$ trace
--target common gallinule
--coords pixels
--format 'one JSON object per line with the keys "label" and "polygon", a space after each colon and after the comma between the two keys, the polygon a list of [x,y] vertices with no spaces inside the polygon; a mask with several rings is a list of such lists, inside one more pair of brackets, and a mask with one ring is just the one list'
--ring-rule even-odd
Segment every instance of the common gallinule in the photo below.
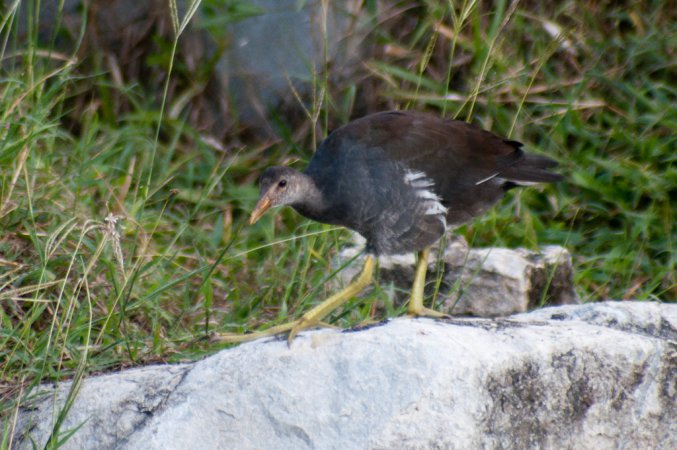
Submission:
{"label": "common gallinule", "polygon": [[289,331],[289,343],[299,331],[318,324],[329,313],[366,287],[371,282],[376,256],[418,252],[418,260],[408,310],[411,315],[441,317],[441,313],[423,306],[423,293],[429,249],[450,227],[455,227],[485,212],[511,188],[538,182],[552,182],[562,179],[561,175],[549,172],[558,163],[547,157],[525,153],[520,142],[505,139],[471,124],[416,112],[393,111],[373,114],[354,121],[334,131],[322,142],[303,173],[288,167],[270,167],[260,177],[260,197],[250,217],[250,224],[256,222],[270,207],[288,204],[305,217],[319,222],[344,226],[357,232],[366,238],[366,258],[363,270],[351,284],[305,314],[298,320],[243,337],[247,339]]}

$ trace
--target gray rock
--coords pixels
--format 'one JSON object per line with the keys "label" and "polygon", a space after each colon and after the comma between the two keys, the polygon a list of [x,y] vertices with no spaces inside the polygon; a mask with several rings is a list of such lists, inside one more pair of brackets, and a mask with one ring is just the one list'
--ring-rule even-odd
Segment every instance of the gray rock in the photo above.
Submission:
{"label": "gray rock", "polygon": [[[82,426],[63,447],[80,449],[293,448],[365,448],[376,449],[409,448],[557,448],[633,448],[677,449],[677,304],[610,302],[572,306],[552,307],[506,319],[456,319],[448,322],[425,319],[399,319],[355,332],[324,330],[301,333],[290,349],[285,340],[270,338],[238,346],[192,364],[148,367],[86,379],[65,421],[63,431]],[[16,448],[30,448],[33,439],[40,448],[46,440],[57,409],[61,407],[70,383],[63,383],[54,394],[45,386],[47,396],[20,410],[14,441]]]}
{"label": "gray rock", "polygon": [[332,77],[346,79],[351,75],[360,59],[359,47],[366,34],[365,15],[356,14],[362,9],[358,2],[326,2],[315,0],[300,2],[296,0],[250,0],[249,4],[262,12],[232,24],[228,34],[229,45],[217,67],[221,82],[231,94],[240,116],[245,122],[267,126],[268,111],[284,100],[297,102],[291,93],[295,88],[305,99],[315,80],[320,86],[325,63],[332,66]]}
{"label": "gray rock", "polygon": [[[524,249],[490,248],[471,249],[461,236],[452,236],[444,251],[438,268],[438,248],[431,252],[428,268],[426,293],[432,296],[439,278],[440,282],[436,300],[436,309],[450,315],[471,315],[479,317],[499,317],[528,311],[537,307],[548,305],[580,304],[573,282],[573,269],[570,252],[561,246],[544,246],[538,252]],[[393,291],[395,303],[402,303],[408,300],[414,276],[415,256],[411,255],[380,257],[379,279],[380,283],[391,283],[398,289]],[[339,280],[344,285],[360,271],[364,256],[358,256],[352,264],[340,273]],[[340,266],[359,253],[358,246],[344,249],[340,254],[336,265]]]}
{"label": "gray rock", "polygon": [[[317,99],[322,97],[321,89],[325,68],[331,66],[331,82],[348,79],[359,67],[364,40],[369,30],[371,17],[360,2],[326,2],[322,0],[247,0],[247,2],[211,2],[209,7],[200,8],[180,38],[176,66],[182,65],[195,76],[196,85],[189,90],[176,93],[187,101],[196,97],[192,112],[188,117],[198,129],[204,129],[205,120],[213,124],[210,131],[221,137],[223,133],[223,123],[236,115],[246,124],[255,127],[257,131],[274,134],[269,123],[269,111],[283,103],[293,105],[300,111],[298,101],[292,93],[294,89],[307,101],[314,82],[317,82]],[[86,44],[80,48],[80,57],[107,54],[115,64],[110,70],[120,72],[117,76],[128,82],[138,80],[149,89],[156,87],[158,97],[164,85],[164,67],[157,71],[146,62],[159,51],[152,46],[154,36],[160,33],[165,40],[172,39],[168,1],[111,0],[66,0],[63,5],[55,1],[41,2],[39,34],[42,45],[50,45],[56,35],[57,50],[68,55],[80,43],[79,34],[83,19],[87,18]],[[217,62],[205,86],[199,87],[205,80],[201,72],[213,59]],[[184,18],[191,1],[177,0],[179,21]],[[28,30],[23,21],[19,23],[21,36],[25,39]],[[55,24],[64,25],[68,33],[56,33]],[[197,114],[196,108],[205,109],[205,114]],[[28,6],[22,5],[23,15],[27,14]],[[148,78],[159,79],[149,86]],[[180,72],[173,75],[180,79]]]}
{"label": "gray rock", "polygon": [[[73,410],[69,411],[65,430],[81,427],[69,440],[65,448],[82,449],[104,449],[115,448],[140,429],[144,428],[147,421],[163,408],[167,400],[193,366],[192,364],[175,365],[150,366],[102,376],[93,377],[85,381],[79,390]],[[51,415],[55,404],[62,408],[72,384],[64,383],[55,390],[45,384],[37,392],[30,394],[23,406],[24,412],[19,416],[18,429],[24,435],[17,448],[30,448],[29,439],[35,439],[42,449],[49,438],[56,416]]]}

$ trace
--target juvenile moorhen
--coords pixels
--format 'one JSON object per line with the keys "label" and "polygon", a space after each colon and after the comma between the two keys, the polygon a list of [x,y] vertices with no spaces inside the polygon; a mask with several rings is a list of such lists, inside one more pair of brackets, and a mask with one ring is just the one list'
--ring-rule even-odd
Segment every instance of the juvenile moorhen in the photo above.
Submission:
{"label": "juvenile moorhen", "polygon": [[423,306],[423,293],[429,249],[450,227],[455,227],[485,212],[511,188],[541,182],[554,182],[562,179],[561,175],[549,172],[557,163],[547,157],[524,153],[521,142],[505,139],[471,124],[416,112],[393,111],[373,114],[354,121],[332,132],[321,144],[303,173],[288,167],[269,167],[260,178],[260,197],[250,217],[250,224],[256,222],[267,209],[279,205],[289,205],[305,217],[319,222],[344,226],[356,231],[365,238],[367,255],[363,270],[354,282],[295,321],[257,333],[242,336],[242,340],[289,331],[289,342],[302,330],[318,324],[329,313],[366,287],[371,282],[376,256],[418,252],[418,261],[408,309],[410,315],[440,317],[444,315]]}

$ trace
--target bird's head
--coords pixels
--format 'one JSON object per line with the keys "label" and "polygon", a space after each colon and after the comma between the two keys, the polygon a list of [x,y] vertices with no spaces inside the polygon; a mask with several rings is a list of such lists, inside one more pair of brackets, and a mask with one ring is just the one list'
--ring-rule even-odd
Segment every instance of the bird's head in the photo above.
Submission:
{"label": "bird's head", "polygon": [[255,207],[250,216],[249,223],[254,224],[271,207],[282,205],[292,205],[299,202],[303,199],[303,188],[305,175],[292,168],[279,166],[267,168],[259,179],[260,193],[260,197]]}

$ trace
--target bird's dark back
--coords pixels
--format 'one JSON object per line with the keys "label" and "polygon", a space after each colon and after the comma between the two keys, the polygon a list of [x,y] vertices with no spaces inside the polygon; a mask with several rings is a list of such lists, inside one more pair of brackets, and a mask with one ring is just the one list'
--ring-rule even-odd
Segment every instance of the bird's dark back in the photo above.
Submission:
{"label": "bird's dark back", "polygon": [[395,234],[425,218],[422,212],[404,208],[413,208],[416,195],[421,196],[421,189],[416,190],[411,181],[413,176],[430,181],[428,189],[439,198],[446,209],[446,225],[451,226],[461,224],[483,213],[504,195],[505,191],[521,182],[555,181],[561,177],[546,170],[556,164],[550,158],[524,154],[521,143],[505,139],[466,122],[446,119],[423,113],[394,111],[374,114],[356,120],[338,129],[323,141],[305,171],[314,179],[332,205],[332,213],[322,221],[343,225],[368,235],[378,228],[390,227],[386,233],[398,228]]}

